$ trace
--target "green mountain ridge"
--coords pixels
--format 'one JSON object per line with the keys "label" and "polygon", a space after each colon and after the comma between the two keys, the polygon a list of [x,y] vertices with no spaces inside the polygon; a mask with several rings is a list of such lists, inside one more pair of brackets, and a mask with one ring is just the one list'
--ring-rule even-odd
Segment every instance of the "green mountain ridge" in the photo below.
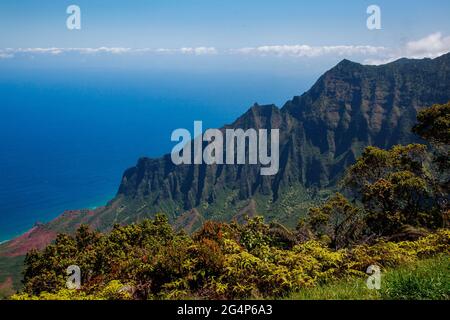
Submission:
{"label": "green mountain ridge", "polygon": [[[273,105],[255,105],[233,123],[222,128],[258,129],[263,128],[280,129],[280,170],[276,176],[259,176],[259,166],[243,165],[239,166],[221,165],[216,166],[198,165],[173,166],[169,154],[159,159],[141,158],[135,167],[128,169],[124,174],[117,198],[124,207],[119,217],[125,219],[134,213],[141,217],[163,211],[175,222],[179,216],[195,208],[205,219],[224,220],[236,219],[236,213],[247,209],[250,216],[256,212],[268,218],[292,225],[299,216],[305,214],[308,205],[299,205],[315,202],[328,194],[327,190],[334,188],[343,171],[354,162],[364,148],[369,145],[388,148],[396,144],[404,144],[419,141],[411,132],[418,110],[436,103],[446,103],[450,98],[450,54],[434,59],[412,60],[404,59],[382,66],[365,66],[345,59],[323,75],[309,91],[288,101],[281,109]],[[293,216],[283,211],[290,208],[294,210]],[[250,201],[256,202],[250,207]]]}

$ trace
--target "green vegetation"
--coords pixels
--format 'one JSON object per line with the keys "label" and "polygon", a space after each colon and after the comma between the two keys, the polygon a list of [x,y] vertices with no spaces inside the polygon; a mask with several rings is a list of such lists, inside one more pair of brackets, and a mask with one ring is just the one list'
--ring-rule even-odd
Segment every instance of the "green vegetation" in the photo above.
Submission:
{"label": "green vegetation", "polygon": [[[81,227],[75,236],[60,235],[54,244],[49,246],[42,252],[32,252],[26,257],[25,286],[23,294],[13,296],[13,299],[47,299],[58,296],[73,299],[148,299],[215,298],[220,299],[285,297],[300,290],[357,275],[362,276],[369,265],[377,264],[386,269],[414,262],[422,258],[442,253],[450,253],[450,230],[441,230],[415,241],[387,242],[381,240],[371,245],[361,244],[348,248],[333,250],[321,241],[315,240],[300,242],[297,235],[278,225],[267,225],[259,218],[252,219],[245,225],[206,222],[202,229],[191,237],[175,232],[163,216],[159,216],[154,220],[147,220],[141,223],[122,227],[116,226],[110,234],[100,234]],[[81,267],[83,290],[68,291],[65,287],[65,268],[74,264]]]}
{"label": "green vegetation", "polygon": [[402,300],[446,300],[450,299],[450,256],[446,255],[438,255],[438,256],[406,265],[393,269],[389,269],[383,273],[382,281],[380,290],[371,290],[367,288],[364,278],[359,278],[353,277],[303,290],[288,297],[288,299],[297,300],[317,300],[321,299],[334,300],[370,300],[379,299]]}
{"label": "green vegetation", "polygon": [[432,259],[428,259],[409,266],[405,266],[386,275],[385,284],[382,288],[381,294],[382,298],[387,299],[417,300],[421,299],[442,300],[446,300],[450,299],[450,257],[446,254]]}
{"label": "green vegetation", "polygon": [[367,288],[364,278],[360,277],[359,278],[354,277],[350,278],[346,278],[342,280],[317,286],[312,288],[307,288],[293,294],[286,299],[290,300],[377,300],[381,298],[379,291],[375,290],[371,290]]}
{"label": "green vegetation", "polygon": [[450,144],[450,102],[442,105],[435,105],[429,108],[421,110],[418,115],[417,119],[419,123],[413,127],[413,132],[414,132],[434,144]]}

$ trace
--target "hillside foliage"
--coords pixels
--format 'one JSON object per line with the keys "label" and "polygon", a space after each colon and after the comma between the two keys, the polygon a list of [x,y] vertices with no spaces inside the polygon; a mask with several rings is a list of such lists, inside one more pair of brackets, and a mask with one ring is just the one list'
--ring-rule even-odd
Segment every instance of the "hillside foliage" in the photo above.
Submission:
{"label": "hillside foliage", "polygon": [[[334,250],[321,240],[312,240],[292,243],[290,237],[296,237],[295,233],[283,236],[276,226],[264,224],[260,218],[251,219],[244,225],[207,222],[202,229],[191,237],[174,231],[163,216],[128,226],[116,226],[110,234],[100,234],[81,226],[75,236],[60,235],[55,243],[49,246],[42,252],[30,252],[26,258],[25,285],[24,292],[12,298],[17,299],[169,299],[194,298],[229,299],[282,297],[299,290],[349,276],[364,275],[368,266],[375,264],[384,267],[393,267],[440,253],[449,253],[450,243],[450,231],[443,229],[415,241],[388,242],[381,240],[371,244],[360,244],[352,247]],[[65,268],[70,265],[78,265],[82,271],[82,290],[65,289],[66,279]]]}

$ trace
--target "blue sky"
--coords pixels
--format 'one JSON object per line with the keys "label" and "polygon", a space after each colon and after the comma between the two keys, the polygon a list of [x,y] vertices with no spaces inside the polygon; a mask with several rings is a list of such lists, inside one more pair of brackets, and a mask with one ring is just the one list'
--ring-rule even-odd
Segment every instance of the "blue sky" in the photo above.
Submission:
{"label": "blue sky", "polygon": [[[450,10],[450,0],[417,0],[413,1],[361,0],[334,1],[330,0],[305,1],[297,0],[226,0],[132,0],[57,0],[1,0],[0,5],[0,51],[0,58],[14,58],[33,55],[33,59],[43,54],[36,51],[16,52],[18,48],[121,48],[134,49],[126,54],[134,53],[132,60],[148,59],[149,51],[136,56],[135,49],[160,50],[157,58],[152,56],[152,61],[158,60],[159,65],[166,63],[175,66],[200,64],[199,59],[185,58],[186,55],[202,56],[201,64],[220,64],[226,66],[253,64],[267,62],[278,64],[301,63],[312,68],[332,64],[344,57],[366,63],[383,63],[403,56],[416,57],[433,57],[450,50],[450,23],[448,17]],[[66,27],[66,7],[76,3],[81,9],[82,29],[70,31]],[[382,29],[369,31],[366,26],[367,6],[375,4],[381,8],[382,20]],[[73,62],[69,57],[80,52],[65,52],[65,59],[58,59]],[[43,52],[53,57],[60,56],[60,51]],[[121,54],[125,52],[104,50],[103,54]],[[171,54],[171,58],[162,58],[163,53]],[[7,59],[9,64],[13,64],[12,59]],[[121,63],[128,59],[121,57]],[[86,60],[85,54],[79,59]]]}

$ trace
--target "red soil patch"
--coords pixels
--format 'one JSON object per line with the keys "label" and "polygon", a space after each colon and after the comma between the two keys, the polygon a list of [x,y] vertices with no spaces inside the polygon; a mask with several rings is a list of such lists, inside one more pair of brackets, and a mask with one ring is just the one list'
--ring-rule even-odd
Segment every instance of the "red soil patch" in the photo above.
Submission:
{"label": "red soil patch", "polygon": [[75,231],[75,229],[82,223],[90,224],[88,219],[91,218],[99,211],[103,210],[105,207],[101,207],[96,210],[70,210],[66,211],[49,223],[37,225],[24,234],[0,246],[0,256],[11,257],[23,256],[32,249],[41,250],[44,248],[54,240],[55,240],[58,233]]}
{"label": "red soil patch", "polygon": [[183,229],[188,233],[192,232],[194,227],[196,223],[203,223],[204,220],[200,213],[195,209],[192,209],[192,210],[184,212],[175,222],[175,227],[178,229]]}
{"label": "red soil patch", "polygon": [[57,233],[53,231],[47,229],[43,226],[35,226],[23,235],[16,238],[6,243],[2,249],[1,256],[11,257],[24,256],[29,250],[34,249],[41,250],[50,243],[56,238]]}

